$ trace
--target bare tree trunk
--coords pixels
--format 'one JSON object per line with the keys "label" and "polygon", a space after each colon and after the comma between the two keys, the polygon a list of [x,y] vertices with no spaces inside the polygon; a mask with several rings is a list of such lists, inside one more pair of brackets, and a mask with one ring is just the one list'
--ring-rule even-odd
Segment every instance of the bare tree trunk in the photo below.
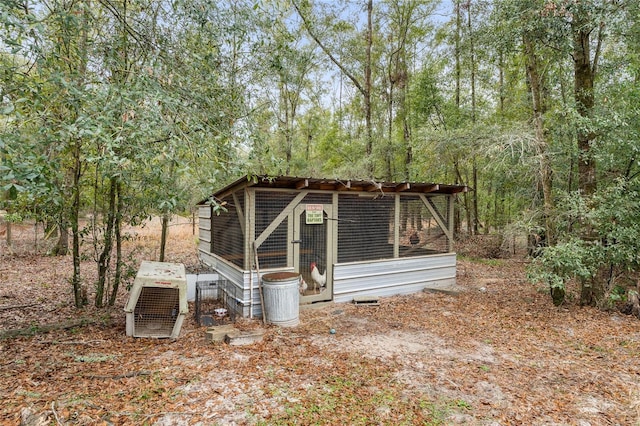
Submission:
{"label": "bare tree trunk", "polygon": [[114,226],[114,231],[116,242],[116,265],[113,286],[109,299],[108,306],[113,306],[116,300],[122,275],[123,262],[122,257],[122,242],[121,227],[123,206],[122,191],[122,184],[120,180],[118,180],[116,188],[117,205]]}
{"label": "bare tree trunk", "polygon": [[[391,163],[395,157],[393,150],[393,122],[399,122],[402,127],[402,144],[404,151],[404,165],[402,173],[405,180],[410,180],[410,171],[413,158],[411,146],[411,136],[407,96],[409,85],[409,74],[407,64],[407,39],[411,24],[413,13],[417,4],[413,1],[407,1],[396,4],[393,11],[399,27],[393,32],[398,34],[397,45],[389,55],[388,73],[389,87],[388,110],[389,123],[388,127],[389,149],[388,181],[393,179]],[[398,105],[395,120],[393,115],[394,105]]]}
{"label": "bare tree trunk", "polygon": [[473,187],[474,187],[472,203],[473,207],[473,234],[478,236],[479,232],[479,227],[480,221],[479,217],[478,200],[478,171],[476,157],[474,153],[472,164],[472,175]]}
{"label": "bare tree trunk", "polygon": [[[591,43],[591,35],[593,28],[587,21],[588,17],[586,11],[578,9],[572,22],[573,42],[574,77],[574,93],[577,111],[584,122],[578,125],[577,132],[577,144],[579,153],[578,164],[578,188],[583,195],[588,197],[594,194],[596,190],[596,163],[590,146],[595,137],[594,132],[589,128],[591,125],[590,121],[595,103],[594,88],[594,82],[602,37],[602,31],[604,24],[600,24],[600,32],[596,49],[592,63],[590,47]],[[582,280],[580,300],[582,305],[595,305],[604,294],[604,284],[596,278]],[[592,228],[587,227],[581,231],[584,239],[590,240],[594,237]]]}
{"label": "bare tree trunk", "polygon": [[385,160],[387,172],[386,180],[391,181],[392,179],[392,168],[393,146],[393,118],[394,90],[395,83],[394,74],[391,64],[388,65],[388,76],[389,91],[387,97],[387,110],[388,120],[387,127],[388,147]]}
{"label": "bare tree trunk", "polygon": [[411,168],[413,161],[413,153],[411,143],[411,130],[409,121],[407,117],[404,117],[403,122],[403,137],[405,144],[405,180],[411,180]]}
{"label": "bare tree trunk", "polygon": [[461,49],[460,45],[461,35],[461,17],[460,0],[455,0],[456,27],[455,38],[454,56],[455,58],[455,105],[459,110],[460,104],[461,82],[461,64],[460,53]]}
{"label": "bare tree trunk", "polygon": [[[367,159],[370,160],[373,149],[372,110],[371,93],[372,95],[372,60],[373,28],[372,16],[373,8],[373,0],[368,0],[367,5],[367,23],[366,46],[366,62],[364,65],[364,84],[361,79],[357,78],[339,61],[322,41],[318,37],[312,27],[310,22],[294,0],[292,3],[312,39],[316,42],[321,49],[340,70],[345,76],[351,80],[363,97],[365,113],[366,137],[366,151]],[[373,163],[369,160],[368,163],[369,172],[373,173]]]}
{"label": "bare tree trunk", "polygon": [[[590,31],[584,27],[583,23],[578,19],[574,24],[573,32],[574,42],[574,49],[573,54],[575,87],[574,92],[578,114],[583,118],[590,119],[595,102],[594,97],[594,75],[595,63],[592,67],[590,48]],[[596,189],[596,164],[591,151],[591,143],[595,137],[594,133],[580,125],[577,132],[577,140],[579,152],[578,173],[578,188],[586,196],[592,195]]]}
{"label": "bare tree trunk", "polygon": [[[472,223],[471,210],[469,204],[469,197],[467,196],[467,192],[463,192],[463,203],[465,211],[466,219],[467,231],[467,235],[471,235],[472,231]],[[456,184],[464,184],[465,180],[463,179],[457,160],[454,164],[454,169],[456,176]],[[461,219],[459,217],[458,222],[461,222]]]}
{"label": "bare tree trunk", "polygon": [[499,112],[501,116],[504,115],[505,92],[504,75],[504,55],[501,51],[498,53],[499,57],[498,61],[499,65]]}
{"label": "bare tree trunk", "polygon": [[[476,121],[476,74],[474,40],[472,24],[471,1],[469,0],[467,4],[467,26],[469,42],[471,73],[471,117],[472,123],[475,127]],[[478,191],[478,172],[475,150],[474,148],[472,164],[472,177],[474,190],[472,195],[473,217],[473,234],[476,235],[479,233],[479,226]]]}
{"label": "bare tree trunk", "polygon": [[57,224],[58,228],[58,239],[56,244],[53,250],[53,254],[57,255],[61,255],[63,256],[69,254],[69,239],[68,224],[65,223]]}
{"label": "bare tree trunk", "polygon": [[[82,150],[82,139],[78,136],[73,143],[71,149],[71,157],[73,161],[73,165],[70,170],[72,182],[71,190],[72,194],[72,198],[70,212],[70,223],[72,234],[72,246],[73,268],[72,284],[74,295],[75,307],[80,308],[88,304],[87,288],[82,284],[81,275],[81,264],[80,241],[81,239],[79,221],[82,201],[81,194],[81,179],[83,171]],[[84,86],[87,67],[87,49],[89,25],[89,14],[88,10],[91,4],[87,4],[87,9],[78,9],[81,21],[81,28],[78,43],[78,50],[80,56],[78,57],[75,72],[76,84],[79,89]],[[77,114],[77,109],[73,114]]]}
{"label": "bare tree trunk", "polygon": [[[454,8],[456,19],[454,48],[455,68],[455,105],[458,113],[460,109],[461,91],[461,42],[462,20],[460,0],[455,0]],[[458,203],[456,203],[457,208],[454,216],[456,235],[460,235],[462,226],[461,210]],[[454,161],[454,165],[455,179],[457,184],[462,184],[463,180],[459,169],[459,165],[457,161]],[[467,192],[463,192],[463,205],[468,214],[468,197]]]}
{"label": "bare tree trunk", "polygon": [[628,292],[628,303],[630,306],[630,313],[636,317],[640,319],[640,281],[637,281],[636,289]]}
{"label": "bare tree trunk", "polygon": [[532,42],[526,34],[523,41],[525,53],[526,65],[526,69],[529,80],[532,99],[533,120],[534,124],[536,139],[536,153],[539,158],[540,170],[539,179],[543,194],[543,210],[545,225],[545,238],[549,244],[554,244],[555,240],[555,230],[551,216],[554,208],[554,204],[552,194],[552,171],[548,152],[547,133],[544,123],[544,115],[547,109],[544,97],[544,85],[543,78],[541,74],[537,56]]}
{"label": "bare tree trunk", "polygon": [[476,68],[475,64],[476,60],[475,55],[474,39],[474,35],[472,25],[471,0],[468,0],[467,7],[467,28],[469,40],[470,65],[471,69],[470,75],[471,85],[471,119],[473,124],[477,123],[476,122]]}
{"label": "bare tree trunk", "polygon": [[80,267],[81,263],[80,246],[80,237],[79,220],[81,200],[81,193],[80,181],[82,173],[81,152],[80,141],[76,141],[73,151],[74,166],[72,170],[72,199],[70,215],[70,222],[72,233],[72,242],[73,270],[72,283],[74,295],[75,306],[78,308],[85,306],[88,302],[86,290],[82,284]]}
{"label": "bare tree trunk", "polygon": [[103,247],[98,259],[98,280],[96,288],[95,302],[95,306],[99,308],[103,306],[105,291],[105,285],[107,281],[107,277],[110,267],[113,242],[114,225],[116,213],[116,196],[117,178],[111,178],[109,181],[109,194],[108,209],[106,219],[106,226],[104,230],[103,241]]}
{"label": "bare tree trunk", "polygon": [[168,226],[170,218],[170,213],[164,213],[161,219],[161,237],[160,250],[159,261],[164,263],[165,259],[165,250],[167,241],[168,233]]}
{"label": "bare tree trunk", "polygon": [[[373,150],[372,113],[371,95],[372,91],[372,55],[373,33],[372,20],[373,0],[369,0],[367,4],[367,25],[366,48],[365,78],[364,91],[365,117],[367,137],[366,148],[367,156],[370,160]],[[368,166],[373,168],[373,163]],[[372,168],[370,171],[373,172]]]}
{"label": "bare tree trunk", "polygon": [[9,252],[11,253],[13,249],[12,246],[12,224],[9,220],[5,222],[5,226],[6,232],[5,239]]}

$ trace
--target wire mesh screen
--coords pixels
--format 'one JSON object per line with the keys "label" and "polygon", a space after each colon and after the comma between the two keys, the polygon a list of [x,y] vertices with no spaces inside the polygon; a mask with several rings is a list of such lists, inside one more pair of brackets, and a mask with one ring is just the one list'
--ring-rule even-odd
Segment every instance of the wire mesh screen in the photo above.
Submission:
{"label": "wire mesh screen", "polygon": [[142,287],[141,292],[136,303],[134,311],[134,336],[145,337],[169,337],[172,333],[174,327],[179,314],[179,288]]}
{"label": "wire mesh screen", "polygon": [[[327,251],[327,241],[328,219],[323,207],[331,203],[332,199],[331,194],[320,194],[312,193],[306,195],[303,201],[305,208],[299,219],[300,226],[299,251],[299,258],[300,272],[303,278],[308,285],[303,295],[316,294],[326,291],[326,270],[328,266]],[[316,268],[316,272],[312,273],[312,268]]]}
{"label": "wire mesh screen", "polygon": [[393,258],[394,224],[394,211],[395,204],[394,197],[377,194],[371,194],[357,195],[345,194],[339,196],[338,223],[338,262],[346,262],[375,260],[389,258]]}
{"label": "wire mesh screen", "polygon": [[243,201],[243,197],[236,197],[236,200],[242,205],[236,206],[232,197],[230,196],[221,201],[228,203],[225,206],[226,211],[220,211],[218,215],[214,213],[211,219],[212,235],[212,253],[220,256],[238,266],[243,268],[244,258],[243,239],[243,234],[238,211],[244,211]]}
{"label": "wire mesh screen", "polygon": [[[444,252],[448,252],[448,241],[443,230],[433,216],[431,212],[420,197],[414,196],[401,196],[400,203],[399,250],[400,257],[410,257]],[[429,197],[427,200],[432,208],[438,212],[440,216],[447,217],[446,212],[446,197]]]}
{"label": "wire mesh screen", "polygon": [[195,315],[197,323],[201,326],[220,325],[232,322],[234,319],[227,308],[225,303],[226,289],[228,285],[226,280],[218,280],[216,281],[201,281],[196,283],[195,308]]}
{"label": "wire mesh screen", "polygon": [[[289,204],[297,194],[293,193],[261,191],[255,193],[255,238],[258,238],[272,223],[277,217]],[[288,218],[285,218],[258,248],[258,255],[260,264],[260,268],[266,268],[287,267],[288,234]]]}
{"label": "wire mesh screen", "polygon": [[244,310],[244,301],[243,289],[235,285],[232,281],[226,280],[218,280],[218,298],[223,307],[227,309],[226,318],[221,319],[224,321],[234,322],[236,317],[242,317],[245,315]]}

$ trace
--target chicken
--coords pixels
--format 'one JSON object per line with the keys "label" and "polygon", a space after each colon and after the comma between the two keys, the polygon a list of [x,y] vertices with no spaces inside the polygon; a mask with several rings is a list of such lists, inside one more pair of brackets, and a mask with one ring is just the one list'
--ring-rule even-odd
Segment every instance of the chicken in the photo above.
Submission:
{"label": "chicken", "polygon": [[416,245],[420,243],[420,237],[416,231],[415,231],[410,235],[409,240],[412,245]]}
{"label": "chicken", "polygon": [[325,270],[324,274],[321,275],[317,267],[315,262],[310,263],[311,273],[311,278],[313,282],[314,288],[315,291],[318,287],[321,288],[321,289],[325,287],[326,283],[326,273],[327,271]]}
{"label": "chicken", "polygon": [[300,278],[299,290],[300,294],[304,294],[304,292],[308,289],[308,285],[305,280],[301,277]]}

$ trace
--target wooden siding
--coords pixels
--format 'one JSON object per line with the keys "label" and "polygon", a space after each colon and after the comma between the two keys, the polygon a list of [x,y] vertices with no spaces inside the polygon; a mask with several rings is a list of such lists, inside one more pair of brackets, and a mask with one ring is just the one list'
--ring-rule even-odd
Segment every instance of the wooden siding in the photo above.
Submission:
{"label": "wooden siding", "polygon": [[211,218],[211,206],[207,205],[202,205],[200,206],[199,207],[199,217],[202,218]]}
{"label": "wooden siding", "polygon": [[200,227],[198,235],[200,240],[202,241],[206,241],[210,242],[210,237],[211,235],[210,230],[204,229]]}
{"label": "wooden siding", "polygon": [[201,229],[210,230],[211,228],[211,219],[209,218],[204,218],[200,217],[199,220],[199,228]]}
{"label": "wooden siding", "polygon": [[211,207],[207,205],[200,205],[198,211],[199,226],[198,245],[198,249],[207,253],[211,251]]}

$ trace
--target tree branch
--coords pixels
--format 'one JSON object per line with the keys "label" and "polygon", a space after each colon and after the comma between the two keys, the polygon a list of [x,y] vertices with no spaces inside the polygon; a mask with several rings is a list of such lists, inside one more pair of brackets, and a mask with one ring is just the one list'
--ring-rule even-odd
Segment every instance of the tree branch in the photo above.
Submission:
{"label": "tree branch", "polygon": [[114,375],[94,375],[92,374],[80,376],[89,379],[109,379],[118,380],[124,378],[129,378],[141,376],[148,376],[152,374],[152,371],[136,371],[125,373]]}
{"label": "tree branch", "polygon": [[0,311],[3,311],[17,309],[23,308],[30,307],[37,305],[37,303],[31,303],[29,304],[14,305],[6,306],[0,306]]}
{"label": "tree branch", "polygon": [[348,71],[344,65],[340,62],[338,60],[320,40],[317,36],[313,31],[309,22],[304,15],[294,0],[291,1],[298,14],[302,20],[306,29],[308,33],[321,49],[338,68],[351,80],[358,90],[363,96],[367,96],[365,89],[355,76]]}
{"label": "tree branch", "polygon": [[594,58],[592,66],[592,75],[596,75],[598,63],[601,51],[602,44],[602,40],[604,36],[604,32],[605,24],[604,22],[601,22],[599,26],[598,35],[598,39],[596,47],[596,50],[594,54]]}

